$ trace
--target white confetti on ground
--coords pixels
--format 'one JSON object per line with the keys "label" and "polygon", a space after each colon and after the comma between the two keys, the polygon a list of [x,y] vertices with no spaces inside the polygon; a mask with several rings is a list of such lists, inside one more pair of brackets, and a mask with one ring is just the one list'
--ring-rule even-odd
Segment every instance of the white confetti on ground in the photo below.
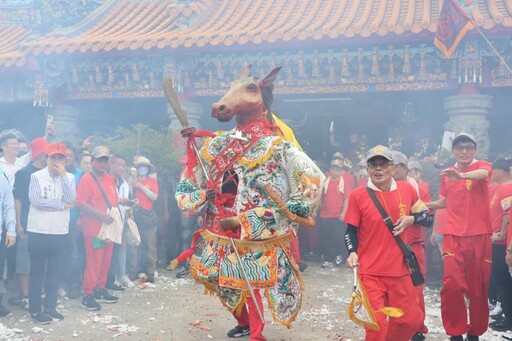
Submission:
{"label": "white confetti on ground", "polygon": [[136,326],[131,326],[127,324],[120,324],[116,325],[107,325],[107,330],[117,333],[112,337],[116,337],[120,335],[131,335],[131,333],[137,332],[140,328]]}
{"label": "white confetti on ground", "polygon": [[106,324],[110,324],[115,320],[119,319],[119,316],[108,315],[104,315],[94,314],[92,318],[92,321],[96,323]]}
{"label": "white confetti on ground", "polygon": [[195,284],[196,282],[190,279],[186,278],[179,278],[181,279],[170,280],[165,282],[165,286],[168,287],[172,288],[177,289],[181,287],[188,286]]}
{"label": "white confetti on ground", "polygon": [[1,323],[0,324],[0,340],[4,341],[17,341],[28,340],[28,338],[22,336],[23,330],[14,328],[10,329],[6,327]]}
{"label": "white confetti on ground", "polygon": [[[425,323],[429,330],[427,337],[428,340],[449,340],[449,339],[444,330],[441,318],[440,297],[440,290],[436,289],[430,289],[426,287],[424,291],[426,314]],[[502,338],[502,335],[507,335],[507,333],[494,331],[489,328],[487,332],[479,338],[482,341],[503,341],[507,339]]]}

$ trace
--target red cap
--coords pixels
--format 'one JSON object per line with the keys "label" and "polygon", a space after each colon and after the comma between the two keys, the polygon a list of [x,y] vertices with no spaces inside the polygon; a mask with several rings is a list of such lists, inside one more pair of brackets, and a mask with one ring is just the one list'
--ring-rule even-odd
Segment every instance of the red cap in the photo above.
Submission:
{"label": "red cap", "polygon": [[48,145],[47,155],[50,156],[54,155],[59,154],[66,156],[67,150],[65,145],[61,143],[52,143]]}
{"label": "red cap", "polygon": [[43,153],[46,154],[46,153],[48,149],[48,143],[46,139],[42,137],[40,137],[35,139],[30,143],[31,157],[32,161]]}

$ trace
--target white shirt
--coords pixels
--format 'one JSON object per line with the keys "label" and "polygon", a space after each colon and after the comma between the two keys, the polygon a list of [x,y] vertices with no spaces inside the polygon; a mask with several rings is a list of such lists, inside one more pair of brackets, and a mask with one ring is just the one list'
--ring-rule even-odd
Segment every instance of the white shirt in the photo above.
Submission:
{"label": "white shirt", "polygon": [[0,158],[0,169],[2,169],[7,177],[8,181],[12,190],[14,187],[15,179],[15,175],[17,171],[18,171],[24,167],[30,162],[30,158],[28,153],[21,157],[16,159],[14,164],[7,162],[5,158],[3,157]]}
{"label": "white shirt", "polygon": [[[129,199],[130,190],[128,182],[122,178],[120,178],[118,183],[117,179],[115,180],[116,182],[116,187],[119,199],[124,198]],[[119,205],[119,208],[121,213],[121,217],[124,222],[127,210],[131,208],[130,207],[123,205]]]}

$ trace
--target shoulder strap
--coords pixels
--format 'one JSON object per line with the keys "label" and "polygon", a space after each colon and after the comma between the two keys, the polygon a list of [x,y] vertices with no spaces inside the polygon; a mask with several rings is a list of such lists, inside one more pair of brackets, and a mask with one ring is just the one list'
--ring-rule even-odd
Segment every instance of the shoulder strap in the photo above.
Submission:
{"label": "shoulder strap", "polygon": [[107,205],[107,206],[110,210],[112,207],[111,203],[103,189],[95,175],[91,172],[88,174],[90,174],[96,183],[102,195],[104,200]]}
{"label": "shoulder strap", "polygon": [[[384,224],[385,223],[389,230],[391,234],[392,233],[394,228],[392,220],[388,215],[387,213],[380,202],[375,194],[375,192],[368,187],[366,187],[367,191],[375,206],[381,215],[383,219]],[[399,235],[393,235],[393,236],[404,255],[407,256],[409,252],[409,250]]]}

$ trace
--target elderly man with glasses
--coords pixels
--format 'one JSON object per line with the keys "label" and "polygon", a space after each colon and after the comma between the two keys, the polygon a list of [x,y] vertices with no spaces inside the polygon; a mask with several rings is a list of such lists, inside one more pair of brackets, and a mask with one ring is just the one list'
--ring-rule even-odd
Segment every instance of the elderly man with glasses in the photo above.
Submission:
{"label": "elderly man with glasses", "polygon": [[[416,190],[407,181],[395,181],[393,177],[395,170],[392,152],[386,147],[379,145],[368,151],[366,159],[369,178],[366,187],[360,187],[351,193],[345,218],[348,225],[345,239],[349,254],[346,265],[351,268],[358,267],[359,278],[366,289],[367,297],[372,307],[379,330],[366,328],[366,341],[392,340],[397,341],[410,340],[419,329],[425,315],[420,308],[417,291],[414,286],[402,251],[394,237],[403,233],[405,229],[413,224],[427,226],[432,223],[432,218],[419,198]],[[388,306],[403,309],[403,317],[388,318],[381,309]],[[381,207],[393,224],[393,231],[386,224],[377,204]]]}

